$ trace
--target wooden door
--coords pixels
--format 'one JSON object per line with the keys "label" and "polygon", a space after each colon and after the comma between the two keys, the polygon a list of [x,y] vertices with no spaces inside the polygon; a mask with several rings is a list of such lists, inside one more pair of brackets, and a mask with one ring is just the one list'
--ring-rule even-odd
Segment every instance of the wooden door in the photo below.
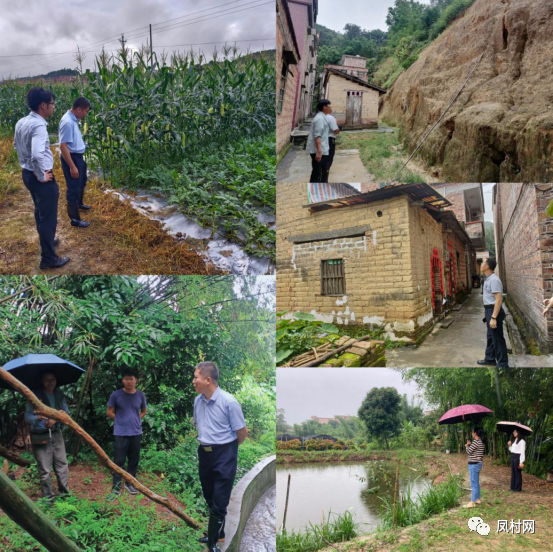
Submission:
{"label": "wooden door", "polygon": [[353,127],[361,125],[362,101],[362,91],[348,91],[347,101],[346,106],[346,126],[353,126]]}

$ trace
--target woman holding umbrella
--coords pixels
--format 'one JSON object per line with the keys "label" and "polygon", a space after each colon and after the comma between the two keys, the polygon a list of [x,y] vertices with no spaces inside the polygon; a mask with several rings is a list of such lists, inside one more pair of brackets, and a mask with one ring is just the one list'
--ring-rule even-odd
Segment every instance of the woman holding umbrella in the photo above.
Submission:
{"label": "woman holding umbrella", "polygon": [[483,458],[485,451],[485,447],[482,439],[484,435],[484,431],[481,429],[474,429],[472,433],[473,441],[468,440],[466,446],[466,451],[469,456],[468,462],[471,490],[471,501],[465,506],[469,508],[475,507],[477,504],[481,504],[481,492],[479,476],[483,466]]}
{"label": "woman holding umbrella", "polygon": [[522,471],[524,467],[526,446],[524,435],[516,429],[512,432],[515,439],[515,442],[509,441],[508,446],[511,453],[511,486],[510,491],[515,492],[522,492]]}

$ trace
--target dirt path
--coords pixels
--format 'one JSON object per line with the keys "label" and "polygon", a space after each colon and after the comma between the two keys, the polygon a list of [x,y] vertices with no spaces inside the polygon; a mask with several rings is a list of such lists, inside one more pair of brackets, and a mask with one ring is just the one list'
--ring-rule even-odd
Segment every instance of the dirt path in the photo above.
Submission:
{"label": "dirt path", "polygon": [[[112,485],[112,475],[106,470],[97,466],[81,465],[69,466],[69,485],[71,494],[81,499],[100,502],[104,502],[111,491]],[[149,506],[154,505],[158,516],[179,519],[180,518],[164,507],[141,494],[134,496],[123,490],[127,497],[141,506]],[[140,474],[141,481],[153,490],[162,482],[161,478],[153,474]],[[26,494],[35,502],[41,497],[39,486],[27,484],[25,490]],[[166,493],[158,490],[173,503],[181,508],[187,508],[180,502],[170,493]],[[25,468],[18,468],[14,473],[16,479],[20,479],[25,472]],[[55,474],[52,474],[54,493],[58,492]]]}
{"label": "dirt path", "polygon": [[83,229],[72,227],[66,213],[65,184],[58,154],[54,151],[55,166],[54,171],[60,190],[57,234],[61,243],[57,250],[60,256],[69,256],[72,261],[60,269],[45,272],[39,269],[40,249],[34,218],[34,206],[29,193],[22,183],[20,171],[13,164],[13,140],[4,137],[0,141],[0,187],[9,185],[12,191],[0,195],[0,273],[11,274],[43,274],[47,273],[66,274],[213,274],[221,271],[207,265],[203,257],[197,252],[196,245],[174,239],[161,228],[161,224],[138,213],[132,206],[105,192],[100,182],[96,180],[89,181],[84,201],[94,207],[91,211],[82,212],[82,219],[92,222],[89,227]]}
{"label": "dirt path", "polygon": [[[510,468],[494,465],[490,458],[485,458],[480,478],[482,490],[482,505],[473,509],[455,508],[410,527],[392,532],[379,533],[327,548],[324,552],[331,552],[335,550],[352,552],[415,551],[431,550],[457,552],[461,550],[471,550],[475,548],[482,550],[550,550],[553,536],[553,484],[527,474],[523,474],[523,493],[510,493]],[[454,454],[431,459],[430,462],[441,462],[445,468],[434,481],[438,483],[446,477],[449,470],[454,474],[464,475],[464,486],[469,489],[469,482],[466,456]],[[516,521],[535,520],[535,533],[518,534],[497,532],[499,520]],[[482,536],[469,530],[467,521],[472,517],[481,517],[491,528],[490,535]],[[470,498],[467,490],[466,503]]]}

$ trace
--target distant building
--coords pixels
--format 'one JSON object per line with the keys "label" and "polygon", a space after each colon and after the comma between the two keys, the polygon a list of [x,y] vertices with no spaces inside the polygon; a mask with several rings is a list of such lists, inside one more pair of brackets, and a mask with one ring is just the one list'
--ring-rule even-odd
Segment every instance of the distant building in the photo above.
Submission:
{"label": "distant building", "polygon": [[311,416],[311,421],[316,421],[322,425],[326,425],[330,423],[331,422],[339,422],[338,418],[341,418],[347,421],[348,421],[354,418],[351,416],[339,416],[337,415],[333,418],[320,418],[316,416]]}
{"label": "distant building", "polygon": [[553,293],[553,220],[546,215],[546,210],[553,197],[553,184],[511,183],[501,183],[494,186],[494,218],[496,237],[496,248],[498,263],[498,273],[502,280],[510,304],[522,320],[529,337],[533,339],[544,353],[553,353],[553,315],[543,317],[544,301],[551,298]]}
{"label": "distant building", "polygon": [[366,67],[366,58],[359,56],[343,55],[338,65],[328,64],[324,66],[321,81],[320,97],[332,101],[333,115],[336,119],[339,126],[346,129],[373,128],[378,127],[378,117],[379,99],[386,91],[368,82],[368,71]]}

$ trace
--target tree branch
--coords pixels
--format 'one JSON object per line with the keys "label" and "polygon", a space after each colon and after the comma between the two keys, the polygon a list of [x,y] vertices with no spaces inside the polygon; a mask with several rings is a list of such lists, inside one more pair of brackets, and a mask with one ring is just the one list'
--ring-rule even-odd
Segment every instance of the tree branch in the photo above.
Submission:
{"label": "tree branch", "polygon": [[53,419],[69,427],[76,433],[90,446],[97,456],[99,463],[120,476],[128,483],[131,484],[143,494],[155,502],[165,507],[177,516],[183,520],[191,527],[195,529],[200,529],[201,525],[168,500],[152,491],[114,463],[110,459],[107,455],[94,439],[86,432],[65,412],[48,407],[42,403],[30,389],[0,366],[0,377],[23,395],[35,407],[36,412],[50,419]]}
{"label": "tree branch", "polygon": [[[0,304],[9,300],[15,298],[22,293],[23,293],[35,287],[34,284],[32,284],[8,296],[4,297],[0,299]],[[63,275],[57,275],[55,276],[50,277],[52,278],[47,278],[46,283],[49,283],[54,280],[61,277]]]}

